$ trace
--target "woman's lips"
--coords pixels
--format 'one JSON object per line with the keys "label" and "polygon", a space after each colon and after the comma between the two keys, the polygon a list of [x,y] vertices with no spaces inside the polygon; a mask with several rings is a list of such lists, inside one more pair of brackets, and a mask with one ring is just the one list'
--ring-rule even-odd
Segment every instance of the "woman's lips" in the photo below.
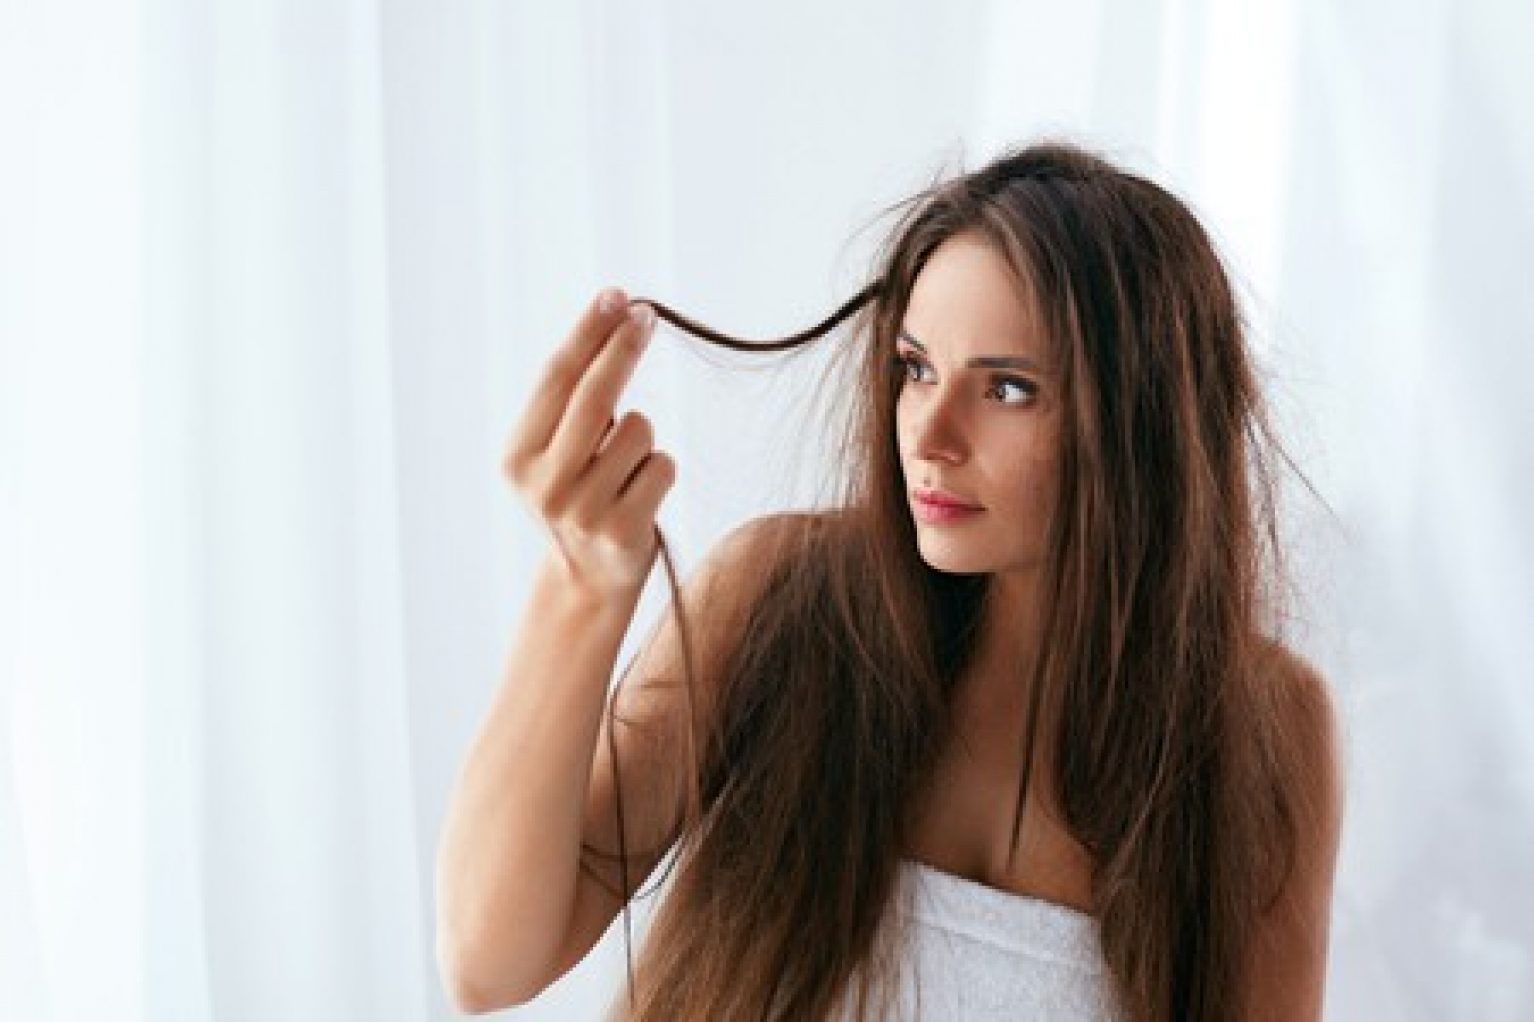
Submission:
{"label": "woman's lips", "polygon": [[919,493],[913,496],[912,502],[916,517],[925,522],[940,524],[967,519],[977,515],[983,511],[982,507],[954,503],[940,499],[931,499],[924,494]]}
{"label": "woman's lips", "polygon": [[913,498],[935,505],[955,507],[972,510],[981,510],[980,506],[943,490],[918,487],[912,491]]}

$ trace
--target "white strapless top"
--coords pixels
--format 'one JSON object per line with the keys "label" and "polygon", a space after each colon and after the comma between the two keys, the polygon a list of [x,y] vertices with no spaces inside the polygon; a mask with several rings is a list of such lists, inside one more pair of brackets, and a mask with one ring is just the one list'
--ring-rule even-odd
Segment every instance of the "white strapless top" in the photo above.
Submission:
{"label": "white strapless top", "polygon": [[[894,909],[906,915],[907,944],[898,951],[900,986],[895,999],[898,1022],[960,1022],[994,1020],[1039,1019],[1061,1022],[1120,1020],[1099,941],[1098,921],[1086,912],[1037,898],[1002,891],[911,859],[902,859]],[[852,1019],[852,1003],[846,1003],[841,1018]]]}

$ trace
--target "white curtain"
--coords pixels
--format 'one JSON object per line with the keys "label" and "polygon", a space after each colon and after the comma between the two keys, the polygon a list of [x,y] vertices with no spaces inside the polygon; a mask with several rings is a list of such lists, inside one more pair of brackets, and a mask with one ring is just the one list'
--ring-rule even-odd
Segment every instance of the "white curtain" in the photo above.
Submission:
{"label": "white curtain", "polygon": [[[1510,1020],[1534,1016],[1534,647],[1534,348],[1533,5],[1492,0],[1014,3],[544,4],[222,0],[0,0],[0,1018],[32,1021],[454,1018],[434,970],[432,865],[447,796],[513,630],[542,535],[499,478],[499,451],[548,352],[595,289],[614,282],[745,336],[781,335],[820,319],[860,284],[882,205],[1015,139],[1060,132],[1103,149],[1179,190],[1205,218],[1236,270],[1295,456],[1337,515],[1294,493],[1291,520],[1309,599],[1301,646],[1333,681],[1345,723],[1349,801],[1333,923],[1328,1018]],[[685,571],[730,524],[794,502],[800,467],[781,438],[811,371],[753,372],[664,328],[623,402],[649,413],[680,477],[660,516]],[[518,1016],[594,1018],[624,977],[621,923],[583,964]],[[665,606],[657,571],[621,657]]]}

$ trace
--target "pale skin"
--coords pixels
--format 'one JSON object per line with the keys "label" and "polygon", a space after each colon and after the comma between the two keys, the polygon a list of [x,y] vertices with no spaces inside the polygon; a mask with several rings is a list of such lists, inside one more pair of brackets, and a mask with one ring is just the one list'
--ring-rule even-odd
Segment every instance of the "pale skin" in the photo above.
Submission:
{"label": "pale skin", "polygon": [[[920,552],[930,566],[955,573],[994,572],[999,595],[973,668],[960,680],[955,703],[956,735],[920,805],[911,855],[922,861],[1006,891],[1038,897],[1085,911],[1090,904],[1090,859],[1059,818],[1044,755],[1035,769],[1018,857],[1006,867],[1026,693],[1019,681],[1040,637],[1018,629],[1035,603],[1049,520],[1057,499],[1052,483],[1061,427],[1061,408],[1052,353],[1007,262],[976,235],[959,234],[932,253],[912,289],[895,352],[910,361],[897,405],[897,441],[908,485],[942,488],[985,510],[956,522],[930,523],[915,518]],[[1245,1018],[1278,1020],[1319,1019],[1323,999],[1330,904],[1340,828],[1341,799],[1334,713],[1323,682],[1302,659],[1282,651],[1278,660],[1291,701],[1292,727],[1307,737],[1319,781],[1309,796],[1316,806],[1317,825],[1302,834],[1298,865],[1279,904],[1256,932],[1244,979]],[[974,359],[1023,360],[1017,367],[971,366]]]}

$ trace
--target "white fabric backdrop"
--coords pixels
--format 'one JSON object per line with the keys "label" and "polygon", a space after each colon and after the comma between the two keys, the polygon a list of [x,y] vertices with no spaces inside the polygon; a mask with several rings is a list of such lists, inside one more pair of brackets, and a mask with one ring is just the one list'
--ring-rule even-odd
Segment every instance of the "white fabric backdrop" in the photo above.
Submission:
{"label": "white fabric backdrop", "polygon": [[[32,1021],[451,1018],[433,963],[432,862],[449,786],[496,679],[541,536],[497,475],[499,449],[548,350],[597,287],[616,282],[746,336],[778,335],[817,321],[857,287],[877,228],[857,233],[874,211],[946,168],[976,165],[1003,143],[1056,130],[1098,146],[1180,190],[1207,220],[1238,272],[1296,456],[1338,515],[1296,499],[1293,520],[1312,601],[1302,645],[1336,686],[1347,732],[1348,810],[1334,920],[1328,1018],[1500,1020],[1534,1017],[1534,684],[1534,402],[1534,293],[1526,260],[1534,238],[1534,6],[1523,2],[1203,2],[774,4],[769,6],[178,0],[0,0],[0,1018]],[[661,517],[685,570],[732,523],[795,502],[800,480],[779,435],[810,369],[786,376],[726,371],[717,355],[664,329],[624,400],[647,411],[681,471]],[[519,1018],[594,1017],[622,981],[622,925],[586,961]],[[621,656],[664,607],[658,572]]]}

